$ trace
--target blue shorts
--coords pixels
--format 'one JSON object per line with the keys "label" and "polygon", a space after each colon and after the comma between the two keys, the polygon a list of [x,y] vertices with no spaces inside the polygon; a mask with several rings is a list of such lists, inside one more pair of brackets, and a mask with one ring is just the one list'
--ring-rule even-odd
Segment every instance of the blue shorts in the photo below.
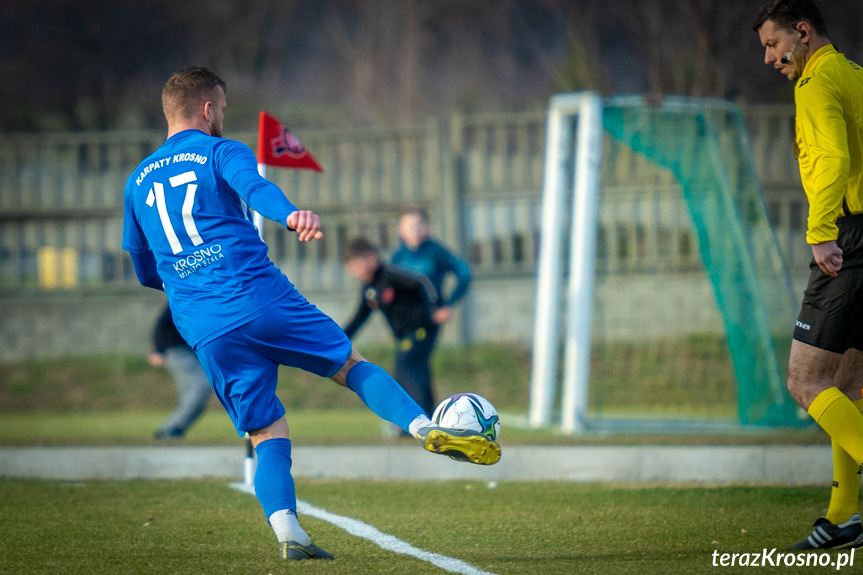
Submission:
{"label": "blue shorts", "polygon": [[269,426],[285,414],[285,409],[276,395],[279,365],[296,367],[323,377],[329,377],[337,373],[349,358],[352,348],[350,340],[334,321],[311,304],[293,289],[290,295],[265,313],[201,346],[197,354],[217,396],[231,418],[239,434]]}

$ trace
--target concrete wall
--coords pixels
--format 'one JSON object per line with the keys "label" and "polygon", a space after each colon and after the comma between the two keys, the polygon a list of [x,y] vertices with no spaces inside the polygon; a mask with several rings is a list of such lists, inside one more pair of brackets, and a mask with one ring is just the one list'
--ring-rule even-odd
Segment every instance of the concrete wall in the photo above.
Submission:
{"label": "concrete wall", "polygon": [[[830,467],[831,451],[830,446],[757,445],[744,446],[506,446],[500,463],[490,468],[468,465],[430,456],[413,446],[315,446],[295,446],[293,476],[327,479],[528,481],[549,480],[584,482],[613,482],[772,483],[786,485],[825,484],[828,478],[823,471]],[[58,480],[120,479],[178,479],[212,477],[240,479],[243,475],[243,447],[122,447],[0,448],[0,477],[31,478]]]}
{"label": "concrete wall", "polygon": [[[164,294],[148,289],[132,286],[123,289],[91,291],[20,292],[0,295],[0,361],[120,353],[145,353],[149,350],[152,324],[165,301]],[[678,335],[682,333],[721,333],[723,328],[711,287],[704,276],[693,274],[661,279],[653,276],[624,276],[602,281],[597,285],[594,312],[594,334],[606,340],[621,340]],[[531,345],[535,302],[535,280],[530,277],[517,278],[480,278],[474,281],[469,297],[458,307],[459,315],[444,329],[441,342],[445,345],[454,345],[460,341],[517,343]],[[349,319],[358,300],[358,291],[328,292],[302,289],[310,301],[342,325]],[[375,314],[356,339],[357,347],[390,343],[389,331],[380,314]],[[795,280],[800,294],[802,279]]]}
{"label": "concrete wall", "polygon": [[24,292],[0,295],[0,362],[41,357],[88,356],[112,353],[145,352],[149,350],[152,324],[165,301],[164,293],[142,289],[134,290],[47,292]]}

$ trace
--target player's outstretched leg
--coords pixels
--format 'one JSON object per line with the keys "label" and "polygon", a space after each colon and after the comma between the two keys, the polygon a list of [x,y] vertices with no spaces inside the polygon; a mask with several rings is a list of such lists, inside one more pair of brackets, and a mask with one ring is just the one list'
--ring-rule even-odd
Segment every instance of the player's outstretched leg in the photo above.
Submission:
{"label": "player's outstretched leg", "polygon": [[501,451],[499,445],[478,432],[445,428],[432,424],[422,409],[398,383],[384,369],[363,360],[356,363],[348,368],[345,376],[345,385],[355,392],[366,405],[378,416],[399,426],[421,441],[425,449],[433,453],[447,455],[457,460],[484,465],[491,465],[499,461]]}

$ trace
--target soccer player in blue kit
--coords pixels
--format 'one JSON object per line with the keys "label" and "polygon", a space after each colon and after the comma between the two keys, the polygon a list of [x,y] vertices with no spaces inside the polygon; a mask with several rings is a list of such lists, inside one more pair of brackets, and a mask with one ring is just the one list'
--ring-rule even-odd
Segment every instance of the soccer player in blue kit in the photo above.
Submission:
{"label": "soccer player in blue kit", "polygon": [[276,395],[278,365],[294,366],[329,379],[354,391],[374,413],[413,434],[428,451],[487,466],[500,460],[500,447],[479,433],[434,426],[416,402],[382,369],[364,360],[338,325],[300,295],[289,280],[267,257],[267,248],[248,216],[248,207],[296,232],[300,242],[323,238],[317,214],[298,209],[287,200],[279,188],[258,174],[255,156],[246,145],[221,137],[226,100],[226,83],[207,68],[188,67],[174,74],[163,87],[162,102],[169,129],[166,142],[138,166],[127,182],[124,194],[123,248],[129,252],[141,285],[165,291],[178,329],[197,354],[218,397],[240,434],[248,433],[258,455],[255,492],[279,541],[281,559],[332,559],[332,555],[313,544],[297,520],[295,487],[291,473],[291,445],[285,410]]}

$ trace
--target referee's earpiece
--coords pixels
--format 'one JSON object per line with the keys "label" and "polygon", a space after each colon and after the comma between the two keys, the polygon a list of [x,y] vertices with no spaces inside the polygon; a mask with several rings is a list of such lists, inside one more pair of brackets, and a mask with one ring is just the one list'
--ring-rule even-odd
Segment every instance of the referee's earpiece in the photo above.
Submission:
{"label": "referee's earpiece", "polygon": [[783,65],[789,63],[793,58],[797,51],[800,44],[807,36],[805,30],[797,27],[797,30],[800,35],[800,39],[796,42],[794,44],[791,51],[784,53],[780,61]]}

